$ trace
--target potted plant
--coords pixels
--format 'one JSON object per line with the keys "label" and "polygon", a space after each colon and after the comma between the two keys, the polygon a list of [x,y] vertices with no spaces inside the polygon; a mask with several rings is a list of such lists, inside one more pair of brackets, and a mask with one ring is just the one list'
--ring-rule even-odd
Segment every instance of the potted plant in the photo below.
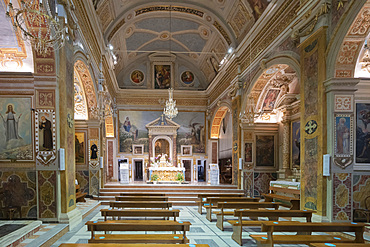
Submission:
{"label": "potted plant", "polygon": [[152,184],[156,184],[159,179],[159,176],[156,174],[152,174],[151,177],[151,181],[154,183]]}
{"label": "potted plant", "polygon": [[180,183],[184,181],[184,178],[183,173],[177,173],[175,180],[179,182]]}

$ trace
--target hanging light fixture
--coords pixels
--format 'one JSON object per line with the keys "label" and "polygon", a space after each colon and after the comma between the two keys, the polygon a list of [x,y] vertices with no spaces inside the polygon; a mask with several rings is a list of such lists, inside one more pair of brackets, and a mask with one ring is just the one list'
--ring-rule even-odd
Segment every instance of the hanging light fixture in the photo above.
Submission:
{"label": "hanging light fixture", "polygon": [[169,100],[166,100],[166,105],[163,112],[165,116],[171,120],[177,116],[178,112],[177,108],[176,107],[176,101],[173,101],[173,89],[171,88],[168,89],[169,95]]}
{"label": "hanging light fixture", "polygon": [[[59,20],[57,8],[57,4],[55,10],[55,16],[51,12],[48,0],[22,0],[19,8],[14,8],[11,0],[10,0],[7,9],[6,15],[10,18],[16,31],[23,40],[31,44],[31,45],[38,54],[45,56],[50,48],[56,50],[61,48],[64,44],[65,37],[68,29]],[[67,23],[67,18],[65,18],[65,23]]]}
{"label": "hanging light fixture", "polygon": [[255,124],[255,118],[256,118],[260,115],[256,110],[253,97],[250,95],[249,94],[247,101],[247,105],[246,110],[241,117],[241,122],[250,125],[250,126]]}

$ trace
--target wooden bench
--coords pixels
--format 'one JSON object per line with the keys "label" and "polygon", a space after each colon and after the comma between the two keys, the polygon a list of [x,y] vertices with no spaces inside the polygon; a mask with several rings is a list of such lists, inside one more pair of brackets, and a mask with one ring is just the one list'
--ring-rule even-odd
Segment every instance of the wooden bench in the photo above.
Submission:
{"label": "wooden bench", "polygon": [[[266,210],[262,209],[258,210],[242,210],[238,209],[234,211],[234,216],[238,218],[237,220],[228,220],[227,222],[231,224],[233,229],[232,239],[242,246],[242,226],[261,226],[261,222],[267,222],[265,221],[259,221],[258,217],[267,217],[269,221],[278,221],[280,217],[305,217],[307,222],[311,222],[312,214],[316,211],[302,210]],[[247,220],[243,220],[243,217],[249,217],[250,219],[257,218],[257,220]]]}
{"label": "wooden bench", "polygon": [[116,201],[168,201],[168,197],[162,196],[117,196],[115,197]]}
{"label": "wooden bench", "polygon": [[[250,237],[257,241],[257,246],[264,246],[269,247],[275,244],[304,244],[308,245],[312,243],[348,243],[352,242],[359,243],[364,243],[363,233],[365,224],[353,223],[322,223],[281,221],[277,222],[270,221],[261,223],[261,232],[267,232],[267,235],[250,235]],[[333,235],[311,235],[312,232],[355,232],[355,240],[341,236]],[[297,235],[274,235],[275,232],[297,232]]]}
{"label": "wooden bench", "polygon": [[151,192],[123,192],[119,194],[121,195],[119,196],[166,196],[166,194],[165,193]]}
{"label": "wooden bench", "polygon": [[169,209],[171,206],[172,208],[172,202],[168,202],[150,201],[110,201],[109,203],[110,207],[115,208],[156,208]]}
{"label": "wooden bench", "polygon": [[216,214],[217,219],[216,226],[223,231],[224,229],[223,224],[225,215],[229,215],[233,216],[234,215],[234,211],[223,211],[226,209],[249,209],[270,208],[274,208],[276,211],[279,207],[281,203],[271,202],[229,202],[231,203],[223,202],[219,202],[217,206],[221,210],[217,212],[215,212]]}
{"label": "wooden bench", "polygon": [[370,247],[370,244],[360,243],[328,243],[311,243],[313,244],[309,244],[313,247],[366,247],[364,246]]}
{"label": "wooden bench", "polygon": [[[91,239],[87,242],[92,243],[150,243],[165,244],[186,243],[190,242],[186,236],[186,232],[189,231],[191,223],[189,222],[162,220],[123,220],[121,221],[88,221],[86,224],[88,228],[88,231],[91,231]],[[105,231],[103,232],[112,231],[171,231],[175,234],[100,234],[96,234],[96,231]],[[177,230],[183,233],[181,234],[176,234]]]}
{"label": "wooden bench", "polygon": [[80,185],[76,184],[78,185],[75,185],[76,191],[76,202],[86,202],[85,197],[87,194],[88,193],[84,193],[80,191]]}
{"label": "wooden bench", "polygon": [[[162,244],[104,244],[104,247],[164,247],[164,245]],[[102,247],[102,245],[100,244],[96,244],[92,243],[86,244],[87,243],[81,244],[69,243],[65,243],[58,246],[61,247]],[[185,244],[166,244],[165,247],[192,247],[190,246],[197,247],[209,247],[209,245],[207,244],[191,244],[193,245]]]}
{"label": "wooden bench", "polygon": [[285,193],[296,195],[300,195],[300,191],[295,189],[284,188],[280,187],[276,187],[270,186],[269,189],[271,192],[268,194],[262,194],[264,197],[266,202],[270,202],[276,200],[274,201],[279,202],[283,204],[283,206],[288,207],[293,210],[299,210],[300,208],[300,200],[299,198],[281,195],[276,194],[276,192]]}
{"label": "wooden bench", "polygon": [[241,197],[207,197],[207,203],[203,204],[206,209],[206,218],[210,221],[211,221],[212,209],[217,208],[218,201],[219,202],[257,202],[261,199],[259,198]]}
{"label": "wooden bench", "polygon": [[204,203],[208,203],[206,199],[208,198],[206,197],[245,197],[244,193],[200,193],[202,194],[198,194],[198,210],[199,214],[202,214],[202,208],[204,205]]}
{"label": "wooden bench", "polygon": [[126,210],[110,209],[103,209],[101,210],[101,214],[106,222],[107,218],[108,217],[112,217],[112,221],[113,220],[117,217],[168,217],[173,217],[176,222],[176,217],[179,217],[180,210],[176,209],[130,209]]}

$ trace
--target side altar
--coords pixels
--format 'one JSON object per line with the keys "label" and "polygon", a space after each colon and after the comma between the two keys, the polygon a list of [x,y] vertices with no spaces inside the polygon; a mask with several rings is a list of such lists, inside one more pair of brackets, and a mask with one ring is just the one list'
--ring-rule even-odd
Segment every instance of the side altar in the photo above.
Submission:
{"label": "side altar", "polygon": [[[166,154],[161,154],[163,155],[159,155],[156,162],[152,160],[151,166],[149,169],[150,178],[153,175],[158,175],[159,179],[159,181],[176,181],[177,174],[180,173],[184,176],[182,177],[185,178],[185,168],[180,166],[178,167],[173,166],[169,161]],[[158,160],[159,156],[160,158],[158,162]]]}

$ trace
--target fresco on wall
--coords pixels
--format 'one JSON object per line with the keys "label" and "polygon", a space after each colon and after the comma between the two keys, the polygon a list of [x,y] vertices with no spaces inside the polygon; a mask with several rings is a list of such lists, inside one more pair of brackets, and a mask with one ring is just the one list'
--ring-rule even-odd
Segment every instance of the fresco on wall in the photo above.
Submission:
{"label": "fresco on wall", "polygon": [[275,107],[275,103],[280,92],[280,90],[278,89],[270,89],[266,95],[265,99],[264,100],[262,110],[265,111],[272,111],[274,108]]}
{"label": "fresco on wall", "polygon": [[357,103],[356,106],[356,163],[370,163],[370,103],[367,104],[363,103]]}
{"label": "fresco on wall", "polygon": [[[145,126],[162,115],[162,111],[119,111],[119,142],[120,152],[127,153],[132,153],[132,144],[144,144],[144,152],[148,152],[149,144],[148,130]],[[177,134],[177,150],[180,150],[181,145],[192,145],[193,149],[192,153],[205,153],[205,112],[179,112],[177,117],[172,120],[180,125]]]}
{"label": "fresco on wall", "polygon": [[76,164],[85,164],[85,133],[83,132],[75,132],[75,160]]}
{"label": "fresco on wall", "polygon": [[131,74],[130,78],[132,82],[136,83],[134,84],[138,84],[142,83],[144,79],[144,75],[142,71],[138,70],[134,70]]}
{"label": "fresco on wall", "polygon": [[350,136],[351,138],[351,120],[350,116],[344,116],[340,115],[335,117],[335,154],[340,155],[350,155],[351,153]]}
{"label": "fresco on wall", "polygon": [[261,136],[257,135],[256,138],[256,166],[271,167],[273,167],[275,158],[274,151],[274,136]]}
{"label": "fresco on wall", "polygon": [[32,135],[31,124],[32,126],[31,111],[31,98],[8,98],[2,97],[0,100],[0,140],[4,140],[0,142],[0,160],[14,159],[15,160],[33,160]]}
{"label": "fresco on wall", "polygon": [[184,84],[189,85],[193,83],[194,79],[194,74],[190,71],[184,71],[181,75],[181,80]]}
{"label": "fresco on wall", "polygon": [[245,145],[245,151],[244,149],[245,153],[245,162],[252,162],[253,149],[252,147],[253,143],[249,142],[246,142]]}
{"label": "fresco on wall", "polygon": [[292,136],[291,144],[292,162],[292,168],[298,168],[299,170],[300,164],[300,142],[301,144],[300,135],[300,121],[295,121],[293,122],[292,123],[292,133],[291,138]]}
{"label": "fresco on wall", "polygon": [[253,11],[253,14],[256,20],[260,17],[266,8],[268,4],[268,1],[266,0],[248,0]]}
{"label": "fresco on wall", "polygon": [[52,115],[49,113],[39,113],[38,116],[39,122],[38,127],[39,125],[39,150],[42,151],[52,151],[53,149],[53,132]]}
{"label": "fresco on wall", "polygon": [[154,65],[154,71],[155,89],[167,89],[171,87],[171,65]]}

